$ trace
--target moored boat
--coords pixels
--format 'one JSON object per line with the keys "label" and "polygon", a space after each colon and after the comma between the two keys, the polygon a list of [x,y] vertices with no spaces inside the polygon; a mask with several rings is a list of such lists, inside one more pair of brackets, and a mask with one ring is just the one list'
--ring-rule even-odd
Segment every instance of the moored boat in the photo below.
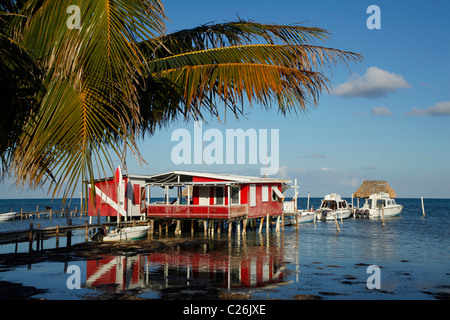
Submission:
{"label": "moored boat", "polygon": [[4,222],[13,220],[16,216],[17,213],[15,212],[11,212],[7,213],[0,213],[0,222]]}
{"label": "moored boat", "polygon": [[139,226],[137,227],[127,227],[115,229],[113,231],[106,233],[106,235],[101,239],[104,241],[119,241],[136,240],[144,238],[148,233],[150,226]]}
{"label": "moored boat", "polygon": [[320,207],[317,211],[317,220],[334,220],[335,218],[340,219],[345,219],[350,217],[352,213],[351,205],[348,204],[346,200],[342,199],[341,196],[335,193],[331,193],[333,194],[326,195],[322,201]]}
{"label": "moored boat", "polygon": [[[314,220],[315,213],[314,211],[306,210],[298,210],[298,222],[299,224],[313,222]],[[292,217],[292,216],[288,218],[290,224],[295,225],[297,224],[297,220],[295,216]]]}
{"label": "moored boat", "polygon": [[360,218],[374,218],[391,217],[399,215],[403,209],[403,205],[397,204],[395,200],[391,198],[389,194],[385,192],[378,192],[370,195],[369,198],[365,199],[365,202],[363,206],[355,211],[355,217]]}

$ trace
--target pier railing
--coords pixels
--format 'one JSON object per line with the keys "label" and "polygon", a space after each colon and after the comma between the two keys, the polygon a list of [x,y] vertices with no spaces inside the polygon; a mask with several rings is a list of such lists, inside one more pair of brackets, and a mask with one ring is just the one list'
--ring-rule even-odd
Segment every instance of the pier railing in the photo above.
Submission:
{"label": "pier railing", "polygon": [[247,205],[233,205],[229,206],[223,205],[177,205],[155,204],[151,204],[147,206],[147,218],[194,218],[217,219],[231,219],[247,215]]}

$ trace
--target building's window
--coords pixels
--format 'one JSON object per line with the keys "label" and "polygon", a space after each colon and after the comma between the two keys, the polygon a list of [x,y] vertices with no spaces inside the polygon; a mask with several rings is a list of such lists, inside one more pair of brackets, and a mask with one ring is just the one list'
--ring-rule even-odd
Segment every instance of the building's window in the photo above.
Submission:
{"label": "building's window", "polygon": [[235,186],[231,187],[231,204],[240,204],[240,187],[238,186]]}
{"label": "building's window", "polygon": [[261,190],[262,194],[262,202],[268,202],[269,200],[269,187],[267,186],[262,186]]}
{"label": "building's window", "polygon": [[256,205],[256,185],[250,185],[250,205],[251,207],[255,207]]}
{"label": "building's window", "polygon": [[224,203],[224,188],[222,187],[215,187],[215,199],[216,205],[223,205]]}

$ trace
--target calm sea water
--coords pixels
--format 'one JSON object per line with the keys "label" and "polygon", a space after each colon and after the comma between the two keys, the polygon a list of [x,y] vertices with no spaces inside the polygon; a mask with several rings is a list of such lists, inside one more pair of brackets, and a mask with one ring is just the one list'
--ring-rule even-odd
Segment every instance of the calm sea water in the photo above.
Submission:
{"label": "calm sea water", "polygon": [[[214,237],[225,241],[208,242],[190,247],[178,246],[137,255],[123,252],[113,255],[94,257],[88,261],[69,262],[79,267],[81,272],[81,288],[72,290],[67,288],[67,262],[45,262],[16,267],[0,265],[0,280],[20,284],[40,290],[32,298],[57,299],[92,299],[113,297],[117,293],[152,299],[181,298],[194,294],[210,299],[218,292],[243,294],[250,299],[295,299],[303,295],[314,295],[326,299],[418,299],[422,300],[448,298],[450,293],[450,199],[425,199],[426,216],[423,218],[420,199],[397,199],[397,203],[404,204],[401,216],[387,219],[384,227],[380,220],[347,219],[339,223],[341,232],[337,232],[334,222],[319,222],[300,225],[298,232],[292,227],[285,227],[285,233],[248,231],[245,237],[234,234],[229,242],[225,231]],[[54,200],[0,200],[0,212],[24,209],[36,210],[36,205],[57,207]],[[30,220],[17,221],[0,224],[0,231],[23,229],[29,226]],[[367,268],[372,265],[378,266],[380,288],[369,289],[366,282],[374,273]],[[42,226],[64,224],[64,219],[39,219]],[[12,245],[2,245],[0,249],[0,254],[13,251]],[[320,198],[312,198],[310,204],[317,208],[320,203]],[[306,208],[306,199],[298,199],[299,208]],[[79,234],[71,243],[84,241],[84,235]],[[53,246],[54,238],[43,244],[45,248]],[[84,218],[75,217],[73,223],[84,223]],[[202,234],[196,234],[194,239],[204,239]],[[79,206],[79,201],[74,201],[70,207]],[[182,236],[191,241],[190,233]],[[25,251],[25,246],[18,251]]]}

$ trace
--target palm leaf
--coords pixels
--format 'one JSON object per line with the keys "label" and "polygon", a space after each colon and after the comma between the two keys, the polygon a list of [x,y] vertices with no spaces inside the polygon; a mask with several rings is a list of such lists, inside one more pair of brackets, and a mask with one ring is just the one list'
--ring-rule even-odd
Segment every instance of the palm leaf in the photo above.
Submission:
{"label": "palm leaf", "polygon": [[[164,15],[161,3],[157,0],[128,1],[124,0],[111,1],[103,0],[90,1],[54,0],[39,1],[32,0],[19,12],[27,18],[17,17],[13,23],[18,41],[37,57],[46,70],[44,84],[47,90],[38,113],[26,124],[22,138],[15,155],[15,174],[20,184],[42,184],[49,178],[44,168],[50,169],[55,178],[50,187],[54,195],[64,190],[63,197],[70,196],[76,184],[83,180],[93,181],[95,174],[105,176],[109,170],[113,170],[110,152],[114,152],[124,164],[125,156],[120,150],[124,145],[138,155],[135,139],[140,119],[137,92],[138,79],[146,67],[137,44],[141,37],[155,37],[164,31]],[[82,13],[82,28],[70,30],[66,26],[66,8],[71,5],[78,5]]]}

